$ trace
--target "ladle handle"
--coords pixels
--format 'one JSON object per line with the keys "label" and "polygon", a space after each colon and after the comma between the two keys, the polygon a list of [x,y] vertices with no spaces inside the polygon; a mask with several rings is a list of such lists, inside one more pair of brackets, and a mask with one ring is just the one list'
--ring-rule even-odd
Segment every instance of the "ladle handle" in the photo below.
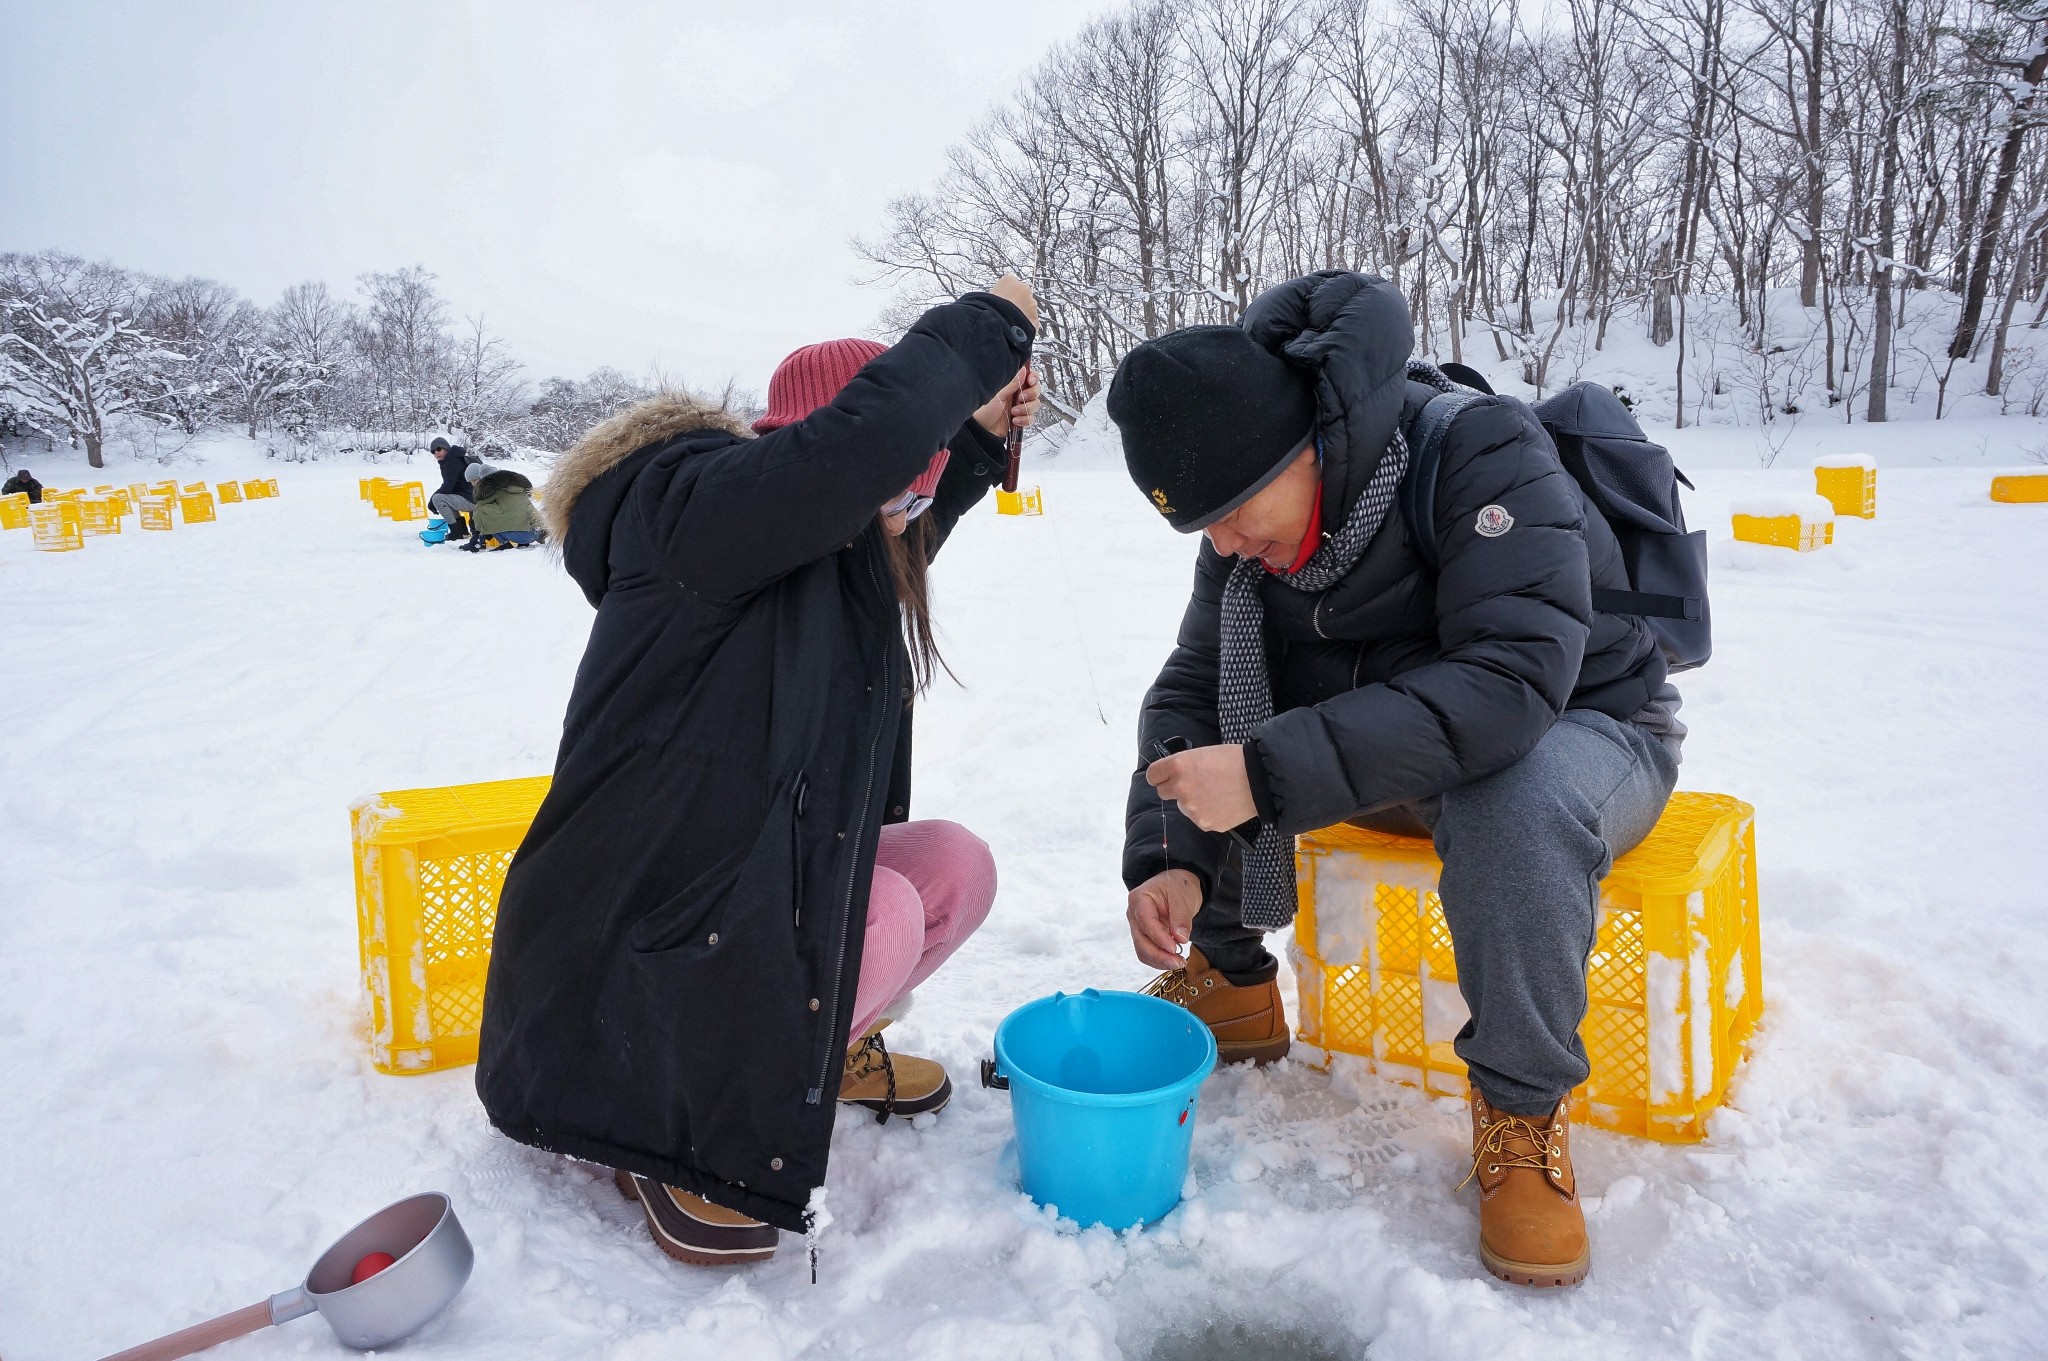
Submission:
{"label": "ladle handle", "polygon": [[106,1357],[102,1361],[174,1361],[229,1340],[249,1334],[271,1325],[273,1321],[270,1301],[266,1300]]}

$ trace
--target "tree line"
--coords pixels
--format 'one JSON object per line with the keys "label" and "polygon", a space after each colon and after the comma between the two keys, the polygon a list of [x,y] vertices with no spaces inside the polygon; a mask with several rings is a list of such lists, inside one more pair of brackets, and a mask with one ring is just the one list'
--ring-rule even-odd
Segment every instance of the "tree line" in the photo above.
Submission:
{"label": "tree line", "polygon": [[223,284],[200,278],[169,279],[53,251],[0,255],[0,437],[41,436],[83,449],[91,467],[102,467],[105,442],[122,427],[167,430],[190,437],[212,427],[269,434],[280,454],[301,458],[328,446],[363,451],[412,449],[440,430],[464,435],[480,448],[530,446],[560,452],[596,422],[649,394],[648,386],[617,370],[601,369],[582,380],[548,378],[534,392],[520,379],[521,367],[479,316],[457,318],[424,267],[363,274],[353,298],[338,297],[319,281],[295,285],[264,307]]}
{"label": "tree line", "polygon": [[1449,359],[1509,361],[1539,391],[1553,381],[1561,337],[1598,351],[1624,326],[1667,350],[1680,425],[1735,371],[1752,385],[1764,422],[1813,391],[1846,416],[1883,420],[1899,371],[1906,300],[1938,297],[1940,338],[1923,365],[1941,400],[1959,371],[1997,397],[2025,364],[2034,411],[2048,392],[2048,347],[2018,341],[2048,314],[2048,168],[2035,137],[2048,44],[2047,0],[1563,0],[1534,18],[1510,0],[1134,0],[1053,49],[1010,99],[956,148],[939,183],[891,203],[883,232],[856,245],[908,310],[1012,267],[1033,279],[1045,322],[1039,357],[1051,394],[1071,416],[1136,342],[1188,324],[1235,321],[1262,287],[1322,267],[1360,268],[1392,279],[1408,296],[1422,352]]}

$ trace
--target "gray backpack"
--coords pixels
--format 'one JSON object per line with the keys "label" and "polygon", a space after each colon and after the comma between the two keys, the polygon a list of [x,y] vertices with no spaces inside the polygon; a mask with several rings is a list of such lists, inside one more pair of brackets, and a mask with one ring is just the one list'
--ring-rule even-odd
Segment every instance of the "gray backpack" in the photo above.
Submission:
{"label": "gray backpack", "polygon": [[[1677,485],[1691,486],[1664,448],[1649,441],[1626,407],[1608,387],[1583,381],[1534,406],[1533,414],[1552,440],[1561,461],[1606,520],[1619,542],[1632,589],[1592,588],[1592,606],[1598,612],[1642,617],[1649,624],[1673,673],[1702,666],[1711,654],[1705,531],[1686,531]],[[1436,485],[1444,442],[1455,414],[1492,390],[1477,373],[1461,365],[1446,365],[1445,373],[1468,390],[1437,395],[1427,403],[1407,433],[1412,457],[1400,491],[1400,502],[1412,543],[1432,575],[1439,569],[1434,523]]]}

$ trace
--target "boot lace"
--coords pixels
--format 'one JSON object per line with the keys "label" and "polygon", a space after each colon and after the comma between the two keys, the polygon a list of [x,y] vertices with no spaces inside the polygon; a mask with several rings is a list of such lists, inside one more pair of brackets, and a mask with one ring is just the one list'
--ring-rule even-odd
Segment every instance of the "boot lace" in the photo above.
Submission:
{"label": "boot lace", "polygon": [[1180,967],[1161,974],[1142,990],[1145,995],[1154,996],[1184,1007],[1190,1006],[1202,997],[1202,989],[1189,976],[1186,967]]}
{"label": "boot lace", "polygon": [[886,1093],[882,1109],[876,1114],[876,1123],[885,1125],[894,1113],[897,1095],[893,1063],[880,1032],[876,1031],[864,1037],[849,1058],[849,1068],[857,1077],[865,1079],[872,1076],[879,1070],[885,1078]]}
{"label": "boot lace", "polygon": [[[1550,1161],[1564,1157],[1564,1150],[1554,1140],[1556,1127],[1542,1128],[1529,1118],[1502,1112],[1494,1112],[1483,1125],[1475,1149],[1471,1168],[1456,1189],[1460,1190],[1480,1175],[1482,1165],[1489,1176],[1514,1168],[1524,1168],[1545,1173],[1551,1181],[1562,1179],[1562,1170]],[[1511,1150],[1509,1143],[1516,1140],[1524,1141],[1528,1151]]]}

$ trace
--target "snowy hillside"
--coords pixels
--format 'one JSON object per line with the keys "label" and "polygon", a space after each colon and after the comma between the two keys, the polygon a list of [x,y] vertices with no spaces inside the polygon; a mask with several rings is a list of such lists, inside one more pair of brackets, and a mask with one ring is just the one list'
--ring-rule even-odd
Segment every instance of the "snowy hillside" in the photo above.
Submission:
{"label": "snowy hillside", "polygon": [[[2047,435],[2032,421],[1970,421],[1829,434],[1803,424],[1768,472],[1742,429],[1673,441],[1700,488],[1688,509],[1714,537],[1716,659],[1683,683],[1691,732],[1681,785],[1738,794],[1757,805],[1768,1008],[1751,1058],[1705,1144],[1674,1148],[1591,1131],[1577,1141],[1596,1258],[1583,1288],[1545,1295],[1497,1284],[1476,1262],[1463,1113],[1341,1063],[1220,1072],[1203,1091],[1191,1198],[1159,1227],[1124,1237],[1054,1223],[1016,1192],[1007,1099],[972,1082],[1002,1015],[1053,989],[1142,984],[1124,932],[1117,862],[1134,711],[1180,620],[1193,554],[1134,494],[1101,443],[1044,477],[1045,518],[1000,519],[986,506],[960,529],[933,578],[945,654],[965,687],[940,686],[919,718],[918,812],[962,820],[995,847],[1003,888],[988,926],[924,989],[892,1041],[946,1061],[961,1089],[951,1109],[910,1129],[841,1113],[818,1285],[794,1242],[762,1268],[702,1272],[663,1260],[604,1174],[493,1135],[463,1070],[406,1079],[375,1074],[363,1043],[346,807],[365,792],[545,772],[591,612],[547,554],[430,551],[356,501],[356,466],[279,467],[215,448],[205,475],[277,475],[281,500],[222,508],[220,522],[32,554],[24,531],[0,535],[0,685],[9,713],[0,754],[0,1137],[14,1250],[0,1255],[0,1350],[11,1361],[94,1357],[286,1288],[337,1231],[406,1191],[450,1192],[479,1252],[467,1293],[402,1351],[409,1358],[1032,1358],[1359,1357],[1996,1357],[2038,1354],[2048,1333],[2048,1238],[2034,1144],[2048,1116],[2048,916],[2040,841],[2048,820],[2048,506],[1992,505],[1983,464],[2024,464]],[[1728,541],[1731,498],[1809,488],[1812,456],[1868,448],[1882,465],[1878,520],[1838,522],[1836,547],[1805,556]],[[222,1361],[345,1355],[316,1318],[223,1347]]]}

